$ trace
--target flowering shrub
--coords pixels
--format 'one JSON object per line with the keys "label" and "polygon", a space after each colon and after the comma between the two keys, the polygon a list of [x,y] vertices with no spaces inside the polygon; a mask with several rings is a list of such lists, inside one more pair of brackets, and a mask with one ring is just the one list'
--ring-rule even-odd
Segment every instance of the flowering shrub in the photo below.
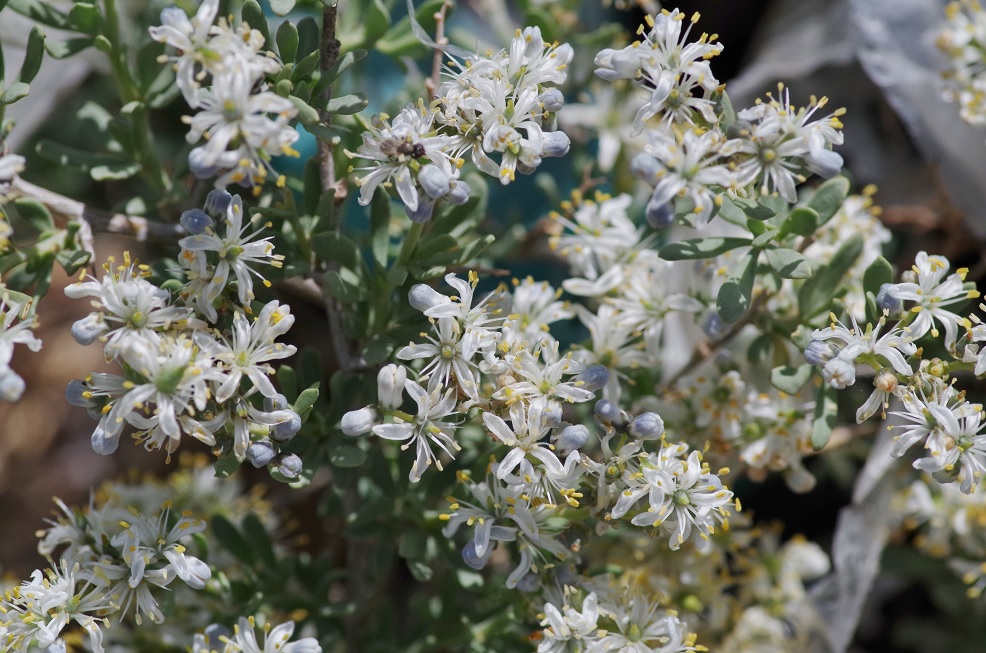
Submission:
{"label": "flowering shrub", "polygon": [[[83,105],[75,118],[94,124],[104,152],[41,140],[36,153],[107,184],[125,182],[127,199],[106,212],[29,181],[32,158],[0,151],[0,399],[18,401],[26,383],[10,365],[17,345],[40,349],[38,301],[50,291],[55,264],[76,279],[63,292],[93,309],[70,327],[78,345],[100,347],[110,371],[81,371],[64,396],[90,416],[94,454],[111,457],[125,438],[176,465],[167,478],[107,482],[80,508],[56,499],[57,514],[37,536],[47,566],[7,584],[0,605],[1,650],[369,651],[536,650],[542,653],[846,650],[888,539],[908,537],[928,557],[945,558],[974,598],[986,587],[981,480],[986,470],[986,424],[975,381],[986,374],[986,331],[970,273],[936,252],[921,251],[897,273],[871,186],[855,189],[843,166],[843,114],[823,97],[797,104],[784,83],[747,107],[734,106],[714,65],[725,46],[679,9],[653,10],[633,37],[612,24],[579,23],[579,2],[518,2],[516,14],[498,10],[473,43],[457,28],[451,0],[351,3],[270,1],[268,16],[256,0],[119,8],[115,0],[58,8],[36,0],[10,0],[0,10],[35,20],[19,72],[5,71],[0,110],[40,91],[29,87],[44,63],[93,48],[105,58],[119,98]],[[867,460],[829,549],[743,510],[743,493],[776,473],[793,496],[813,491],[820,461],[851,446],[863,447]],[[983,123],[983,10],[965,1],[949,6],[939,43],[953,65],[942,88],[968,122]],[[104,232],[127,234],[147,253],[97,260],[93,242]],[[504,194],[523,195],[524,228],[496,222]],[[509,279],[531,251],[539,251],[538,277]],[[293,515],[312,521],[313,542],[292,536]],[[525,175],[533,175],[554,205],[541,212]],[[589,160],[583,179],[546,158]],[[244,487],[250,481],[278,487],[276,505]],[[502,26],[520,15],[528,21],[494,45]],[[56,43],[49,27],[75,34]],[[17,127],[0,123],[0,143]]]}

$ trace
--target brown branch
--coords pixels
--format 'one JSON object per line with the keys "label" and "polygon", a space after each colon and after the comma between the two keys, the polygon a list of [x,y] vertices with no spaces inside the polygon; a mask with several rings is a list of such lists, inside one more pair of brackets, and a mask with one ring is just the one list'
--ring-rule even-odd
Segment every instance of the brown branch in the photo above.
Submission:
{"label": "brown branch", "polygon": [[425,81],[425,86],[429,96],[433,100],[437,98],[437,90],[439,86],[441,74],[441,69],[444,52],[444,48],[448,45],[449,41],[445,34],[445,25],[447,10],[453,7],[452,0],[445,0],[440,8],[434,15],[436,22],[436,27],[435,50],[433,56],[431,77]]}

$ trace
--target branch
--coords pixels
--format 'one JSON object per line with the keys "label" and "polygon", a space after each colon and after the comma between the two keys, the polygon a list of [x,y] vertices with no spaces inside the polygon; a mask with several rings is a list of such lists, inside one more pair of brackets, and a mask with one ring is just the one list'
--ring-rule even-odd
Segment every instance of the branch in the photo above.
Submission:
{"label": "branch", "polygon": [[15,177],[6,196],[8,200],[23,197],[33,199],[44,205],[60,223],[76,222],[83,226],[80,236],[82,246],[93,255],[94,251],[92,233],[111,233],[131,236],[139,242],[162,242],[173,243],[186,234],[180,225],[156,222],[141,217],[103,211],[28,182],[19,177]]}
{"label": "branch", "polygon": [[448,39],[445,35],[445,25],[447,10],[452,8],[453,4],[451,0],[445,0],[440,8],[434,15],[436,22],[436,31],[435,46],[433,57],[431,77],[425,82],[425,86],[430,98],[433,100],[437,98],[437,90],[439,86],[444,49],[449,43]]}

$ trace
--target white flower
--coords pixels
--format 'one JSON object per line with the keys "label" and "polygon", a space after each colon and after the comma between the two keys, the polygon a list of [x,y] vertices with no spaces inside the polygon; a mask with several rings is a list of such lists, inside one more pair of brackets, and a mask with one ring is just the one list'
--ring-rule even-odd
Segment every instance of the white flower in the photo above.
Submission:
{"label": "white flower", "polygon": [[374,116],[372,122],[362,136],[362,145],[350,156],[372,161],[372,166],[358,169],[369,171],[355,182],[360,188],[359,204],[366,206],[369,202],[379,184],[393,184],[401,200],[410,212],[418,209],[419,195],[411,165],[444,157],[450,144],[450,136],[433,133],[433,113],[423,106],[408,105],[388,124],[386,115]]}
{"label": "white flower", "polygon": [[[241,306],[248,306],[254,297],[252,276],[256,276],[268,286],[268,281],[249,265],[258,263],[281,267],[284,256],[273,254],[272,236],[256,239],[266,224],[247,234],[253,223],[244,221],[242,201],[238,195],[234,195],[226,210],[226,218],[223,222],[222,235],[209,228],[203,233],[186,237],[178,241],[183,250],[180,259],[185,267],[189,280],[183,292],[191,303],[213,323],[219,316],[213,304],[222,294],[233,276],[237,284],[237,295]],[[207,261],[203,256],[209,252],[214,252],[216,256],[214,263]]]}
{"label": "white flower", "polygon": [[397,352],[397,357],[403,360],[430,359],[420,371],[422,381],[428,378],[428,392],[443,391],[450,387],[450,379],[454,375],[456,385],[469,397],[478,399],[478,370],[472,360],[476,348],[471,347],[472,353],[466,348],[470,343],[466,341],[460,324],[457,319],[445,317],[434,320],[434,329],[437,339],[425,333],[420,334],[429,342],[407,345]]}
{"label": "white flower", "polygon": [[508,354],[505,359],[512,373],[520,376],[521,381],[512,377],[499,389],[493,394],[493,399],[505,401],[508,405],[521,400],[532,404],[538,403],[544,406],[551,402],[563,401],[572,403],[588,401],[595,397],[594,393],[580,387],[580,382],[562,380],[563,375],[576,375],[584,368],[568,354],[555,362],[548,364],[539,360],[542,351],[549,355],[557,355],[557,346],[553,349],[539,349],[532,353],[526,350]]}
{"label": "white flower", "polygon": [[25,388],[24,380],[8,366],[13,356],[15,345],[22,344],[28,347],[31,351],[36,352],[40,350],[42,343],[31,331],[37,324],[37,319],[33,316],[29,319],[20,319],[18,323],[13,322],[24,315],[26,303],[19,303],[11,300],[7,294],[3,293],[0,297],[0,399],[11,402],[19,400]]}
{"label": "white flower", "polygon": [[566,604],[560,609],[549,602],[545,603],[543,611],[545,616],[540,625],[544,627],[541,640],[537,648],[538,653],[567,653],[574,650],[586,650],[598,641],[602,632],[596,627],[600,615],[596,593],[590,593],[584,598],[581,611]]}
{"label": "white flower", "polygon": [[644,343],[639,340],[635,326],[622,320],[618,308],[608,304],[602,304],[595,314],[579,304],[576,309],[579,319],[589,331],[591,342],[588,348],[576,350],[573,357],[586,367],[595,364],[602,365],[612,372],[603,391],[603,397],[614,402],[619,402],[621,391],[620,379],[627,377],[617,370],[624,369],[633,369],[648,363],[648,357],[643,349]]}
{"label": "white flower", "polygon": [[455,411],[456,402],[453,389],[449,389],[443,396],[438,389],[428,392],[415,381],[408,379],[405,383],[405,389],[417,405],[417,416],[396,417],[394,422],[374,425],[371,430],[376,435],[383,438],[402,442],[402,450],[408,449],[413,443],[416,449],[416,457],[410,471],[409,478],[411,482],[417,482],[427,467],[435,463],[438,469],[442,469],[441,461],[435,456],[431,445],[438,446],[440,450],[454,458],[454,451],[459,451],[460,447],[452,437],[456,427],[453,423],[445,419]]}
{"label": "white flower", "polygon": [[311,637],[301,639],[293,642],[289,641],[294,632],[295,625],[294,621],[288,621],[272,628],[269,623],[265,624],[262,645],[257,640],[254,620],[241,617],[234,629],[234,634],[225,641],[224,653],[321,653],[321,649],[316,639]]}
{"label": "white flower", "polygon": [[655,601],[651,601],[642,596],[636,595],[622,600],[608,607],[617,628],[603,633],[596,650],[600,651],[624,653],[682,653],[696,650],[694,646],[695,636],[688,633],[685,626],[672,610],[662,610],[660,604]]}
{"label": "white flower", "polygon": [[552,248],[567,260],[574,274],[592,280],[597,279],[624,259],[641,244],[642,232],[629,217],[628,212],[632,199],[629,195],[609,196],[597,193],[595,200],[584,200],[576,206],[570,218],[556,214],[552,216],[571,232],[552,237],[550,243]]}
{"label": "white flower", "polygon": [[929,255],[922,251],[917,254],[913,268],[914,280],[893,285],[890,291],[892,295],[900,299],[913,301],[917,304],[911,309],[917,315],[907,328],[909,335],[916,340],[930,331],[933,337],[938,337],[938,330],[934,328],[933,321],[940,323],[945,329],[945,346],[951,349],[956,340],[959,324],[970,329],[972,325],[969,320],[945,308],[980,296],[978,291],[965,289],[963,283],[968,270],[962,267],[954,273],[945,277],[950,267],[948,260],[941,256]]}
{"label": "white flower", "polygon": [[540,346],[551,346],[555,339],[550,335],[549,325],[555,322],[573,317],[574,313],[567,302],[560,301],[561,291],[555,289],[545,282],[535,282],[533,278],[529,277],[522,282],[515,280],[512,295],[511,312],[502,326],[503,342],[510,346],[526,343],[527,348],[532,350]]}
{"label": "white flower", "polygon": [[909,376],[914,372],[907,362],[904,355],[911,356],[917,351],[908,332],[897,327],[893,327],[881,337],[880,332],[886,321],[882,317],[875,326],[867,323],[865,331],[860,328],[854,315],[850,313],[852,328],[847,328],[831,314],[831,326],[813,331],[812,339],[822,341],[835,339],[842,342],[844,346],[835,357],[825,363],[822,370],[827,382],[834,387],[843,389],[855,381],[855,362],[873,363],[872,356],[882,357],[898,373]]}

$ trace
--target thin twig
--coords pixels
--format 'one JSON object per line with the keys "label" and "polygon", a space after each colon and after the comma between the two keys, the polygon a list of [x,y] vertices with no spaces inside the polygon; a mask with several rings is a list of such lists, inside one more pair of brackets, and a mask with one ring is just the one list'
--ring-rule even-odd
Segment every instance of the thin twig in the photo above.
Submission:
{"label": "thin twig", "polygon": [[5,197],[9,200],[21,197],[33,199],[44,205],[62,225],[69,222],[76,222],[83,226],[80,239],[84,248],[94,255],[92,233],[112,233],[130,236],[139,242],[164,242],[173,243],[186,234],[180,225],[155,222],[142,217],[104,211],[64,196],[16,177],[12,182],[10,190]]}
{"label": "thin twig", "polygon": [[433,56],[431,77],[425,81],[425,86],[430,98],[434,100],[437,98],[437,90],[439,86],[444,55],[444,48],[448,45],[449,41],[445,34],[445,25],[447,10],[453,7],[451,0],[445,0],[440,8],[434,15],[436,26],[435,48]]}

